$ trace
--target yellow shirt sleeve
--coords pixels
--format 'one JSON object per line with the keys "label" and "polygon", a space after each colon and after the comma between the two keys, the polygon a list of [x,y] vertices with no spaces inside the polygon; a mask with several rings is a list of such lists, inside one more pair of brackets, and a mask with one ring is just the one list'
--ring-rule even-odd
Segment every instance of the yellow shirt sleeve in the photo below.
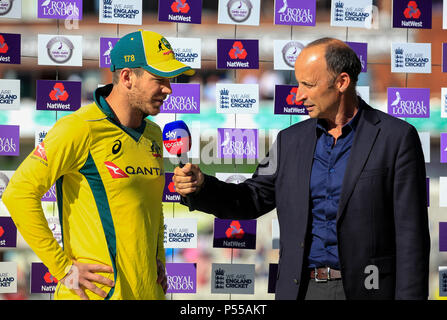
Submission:
{"label": "yellow shirt sleeve", "polygon": [[87,159],[90,140],[89,126],[82,120],[73,114],[60,119],[48,133],[43,142],[34,149],[21,164],[12,177],[3,195],[3,201],[22,236],[31,248],[47,267],[52,275],[58,279],[62,279],[69,270],[72,262],[57,242],[48,226],[41,204],[41,198],[60,177],[70,172],[79,170]]}

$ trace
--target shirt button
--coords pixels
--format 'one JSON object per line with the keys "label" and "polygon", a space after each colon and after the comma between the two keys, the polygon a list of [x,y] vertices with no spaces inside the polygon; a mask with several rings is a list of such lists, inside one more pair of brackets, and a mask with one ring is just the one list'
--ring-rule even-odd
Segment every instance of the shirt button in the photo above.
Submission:
{"label": "shirt button", "polygon": [[332,198],[332,196],[330,195],[328,195],[327,199],[331,200]]}
{"label": "shirt button", "polygon": [[293,279],[294,283],[298,285],[299,283],[300,282],[296,279]]}
{"label": "shirt button", "polygon": [[304,243],[302,241],[300,244],[301,249],[302,248],[304,248]]}
{"label": "shirt button", "polygon": [[333,168],[332,168],[328,171],[331,173],[332,173],[336,170]]}

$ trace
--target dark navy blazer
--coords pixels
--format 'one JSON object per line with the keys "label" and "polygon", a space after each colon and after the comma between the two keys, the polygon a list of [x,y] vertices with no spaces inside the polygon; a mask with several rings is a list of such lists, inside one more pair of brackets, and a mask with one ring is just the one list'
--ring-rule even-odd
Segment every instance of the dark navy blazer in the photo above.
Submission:
{"label": "dark navy blazer", "polygon": [[[337,216],[337,229],[338,251],[343,284],[347,299],[428,299],[429,258],[430,242],[428,223],[425,162],[419,137],[415,128],[406,122],[370,107],[359,98],[363,108],[358,125],[343,181]],[[316,119],[308,119],[281,131],[267,157],[259,165],[252,178],[240,184],[225,183],[206,174],[204,187],[196,194],[190,197],[190,209],[211,213],[222,219],[251,219],[256,218],[276,208],[280,230],[280,250],[276,289],[276,299],[301,299],[305,294],[309,277],[307,270],[307,257],[309,249],[309,204],[310,200],[309,187],[313,156],[316,143]],[[371,264],[379,269],[379,289],[368,289],[364,282],[370,274],[368,268]]]}

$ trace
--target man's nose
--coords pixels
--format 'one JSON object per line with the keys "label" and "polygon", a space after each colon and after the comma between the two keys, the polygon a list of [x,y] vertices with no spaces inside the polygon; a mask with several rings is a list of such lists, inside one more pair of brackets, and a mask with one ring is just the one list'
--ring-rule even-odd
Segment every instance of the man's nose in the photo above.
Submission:
{"label": "man's nose", "polygon": [[168,94],[168,95],[172,93],[172,90],[169,79],[166,79],[166,81],[163,85],[162,91],[164,92],[162,93]]}
{"label": "man's nose", "polygon": [[296,94],[296,99],[295,97],[296,102],[303,102],[307,99],[307,95],[303,89],[298,86]]}

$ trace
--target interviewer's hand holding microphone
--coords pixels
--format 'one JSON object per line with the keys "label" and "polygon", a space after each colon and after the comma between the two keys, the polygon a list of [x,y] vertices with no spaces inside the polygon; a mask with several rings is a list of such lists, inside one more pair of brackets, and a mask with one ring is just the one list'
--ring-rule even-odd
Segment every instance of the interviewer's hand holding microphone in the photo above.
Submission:
{"label": "interviewer's hand holding microphone", "polygon": [[[177,155],[180,159],[179,167],[176,167],[174,171],[173,180],[175,187],[177,193],[184,197],[199,190],[203,184],[204,180],[204,176],[197,164],[192,164],[188,162],[187,153],[191,147],[191,135],[187,126],[182,120],[167,123],[163,130],[163,142],[166,149],[170,154]],[[187,201],[189,204],[189,200],[187,197]]]}

